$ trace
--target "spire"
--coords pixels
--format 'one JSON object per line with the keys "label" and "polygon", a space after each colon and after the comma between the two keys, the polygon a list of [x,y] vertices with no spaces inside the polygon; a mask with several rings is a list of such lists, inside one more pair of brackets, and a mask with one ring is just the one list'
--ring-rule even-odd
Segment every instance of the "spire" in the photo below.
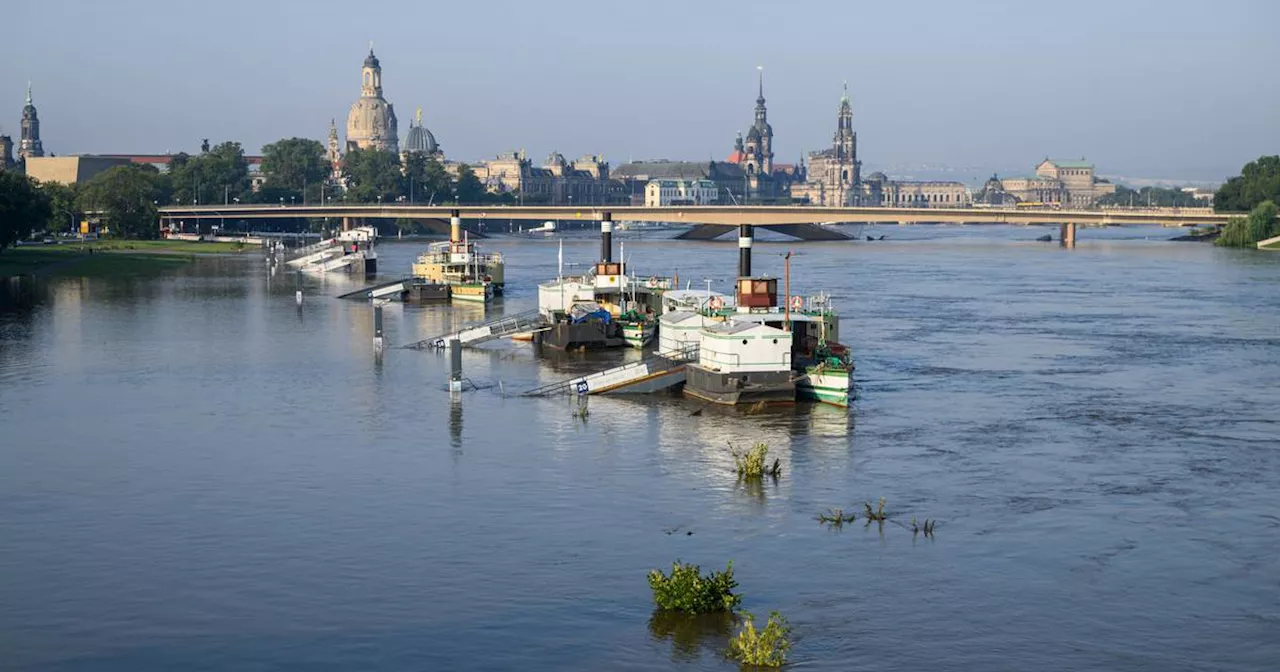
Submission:
{"label": "spire", "polygon": [[843,84],[843,94],[841,100],[842,105],[847,105],[849,102],[848,90],[847,83],[846,79]]}
{"label": "spire", "polygon": [[32,105],[32,89],[30,79],[28,83],[26,95],[26,105]]}
{"label": "spire", "polygon": [[765,100],[763,94],[763,66],[757,66],[758,71],[759,85],[758,94],[758,98],[757,103],[763,104]]}
{"label": "spire", "polygon": [[416,108],[415,117],[415,123],[418,127],[422,125],[422,109],[420,106]]}

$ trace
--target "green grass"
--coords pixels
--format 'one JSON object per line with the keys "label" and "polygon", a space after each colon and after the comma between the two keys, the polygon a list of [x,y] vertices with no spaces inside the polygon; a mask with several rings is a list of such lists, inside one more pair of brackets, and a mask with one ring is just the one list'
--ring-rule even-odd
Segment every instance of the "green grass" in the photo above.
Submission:
{"label": "green grass", "polygon": [[[21,275],[74,276],[92,277],[149,274],[162,272],[189,262],[194,256],[175,247],[166,248],[155,246],[135,248],[137,252],[130,252],[128,247],[110,247],[112,240],[105,245],[99,242],[88,246],[76,244],[17,247],[0,252],[0,277]],[[94,254],[88,253],[91,246]]]}
{"label": "green grass", "polygon": [[181,254],[204,253],[236,253],[258,247],[235,242],[203,242],[179,240],[151,240],[145,241],[123,240],[100,240],[86,242],[64,243],[61,247],[76,247],[98,251],[136,251],[148,253],[170,253]]}

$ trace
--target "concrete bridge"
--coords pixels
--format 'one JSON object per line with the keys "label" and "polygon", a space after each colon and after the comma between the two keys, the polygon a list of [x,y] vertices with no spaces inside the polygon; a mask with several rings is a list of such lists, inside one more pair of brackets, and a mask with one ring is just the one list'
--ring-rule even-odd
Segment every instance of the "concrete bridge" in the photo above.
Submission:
{"label": "concrete bridge", "polygon": [[1221,225],[1234,215],[1217,213],[1204,209],[1132,210],[1083,210],[1000,208],[935,208],[721,205],[648,207],[644,206],[440,206],[397,204],[338,204],[316,205],[219,205],[171,206],[160,208],[161,222],[216,219],[257,220],[289,218],[341,218],[348,227],[352,220],[387,219],[447,220],[453,217],[499,222],[510,220],[534,221],[557,220],[662,222],[696,226],[680,237],[688,239],[712,239],[741,226],[763,227],[806,240],[837,240],[847,238],[841,233],[817,225],[825,223],[947,223],[1037,225],[1062,225],[1062,240],[1074,239],[1075,226],[1163,225],[1168,226]]}

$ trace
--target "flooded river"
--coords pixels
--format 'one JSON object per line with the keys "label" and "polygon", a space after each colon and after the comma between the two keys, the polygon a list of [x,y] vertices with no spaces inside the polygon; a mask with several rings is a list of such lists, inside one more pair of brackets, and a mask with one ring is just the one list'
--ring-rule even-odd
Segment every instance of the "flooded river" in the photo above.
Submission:
{"label": "flooded river", "polygon": [[[331,298],[358,285],[346,279],[271,274],[261,257],[204,259],[159,278],[56,279],[0,290],[0,668],[19,670],[666,670],[733,670],[722,657],[727,625],[693,633],[656,616],[644,574],[678,558],[711,569],[732,560],[746,608],[760,616],[779,609],[795,626],[795,670],[1275,670],[1280,654],[1280,256],[1163,241],[1175,232],[1157,229],[1082,230],[1077,250],[1032,241],[1044,230],[983,227],[885,227],[886,241],[831,244],[757,242],[754,271],[782,275],[782,253],[793,248],[792,293],[831,292],[856,361],[860,398],[849,411],[819,405],[753,415],[709,408],[678,398],[591,398],[585,423],[573,417],[573,400],[514,398],[515,393],[618,360],[626,354],[541,357],[527,344],[500,344],[464,354],[465,375],[478,388],[449,403],[446,356],[393,348],[374,361],[370,305]],[[650,235],[622,237],[633,268],[730,292],[737,242],[681,243]],[[508,296],[490,315],[534,308],[537,281],[556,274],[556,241],[497,237],[484,243],[507,254]],[[478,309],[394,305],[385,310],[389,345],[409,343],[485,315]],[[737,484],[726,444],[765,441],[784,466],[782,479],[755,489]],[[856,508],[885,497],[890,523],[826,529],[814,517],[831,507]],[[380,245],[383,277],[403,276],[424,242]],[[564,257],[585,267],[599,252],[595,237],[568,238]],[[912,516],[938,520],[935,539],[914,536],[905,526]]]}

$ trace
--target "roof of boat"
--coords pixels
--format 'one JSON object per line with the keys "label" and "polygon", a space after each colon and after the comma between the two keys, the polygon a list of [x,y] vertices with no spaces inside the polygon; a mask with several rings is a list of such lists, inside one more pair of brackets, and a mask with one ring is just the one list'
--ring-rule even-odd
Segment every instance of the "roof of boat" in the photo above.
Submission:
{"label": "roof of boat", "polygon": [[[787,319],[786,313],[780,311],[764,313],[762,312],[754,313],[733,313],[729,315],[729,319],[736,322],[763,323],[768,322],[781,322]],[[790,313],[790,320],[793,322],[812,322],[823,321],[820,316],[807,314],[794,311]]]}
{"label": "roof of boat", "polygon": [[739,321],[727,321],[719,324],[708,326],[707,330],[727,334],[734,334],[759,329],[766,329],[774,331],[783,331],[759,322]]}

